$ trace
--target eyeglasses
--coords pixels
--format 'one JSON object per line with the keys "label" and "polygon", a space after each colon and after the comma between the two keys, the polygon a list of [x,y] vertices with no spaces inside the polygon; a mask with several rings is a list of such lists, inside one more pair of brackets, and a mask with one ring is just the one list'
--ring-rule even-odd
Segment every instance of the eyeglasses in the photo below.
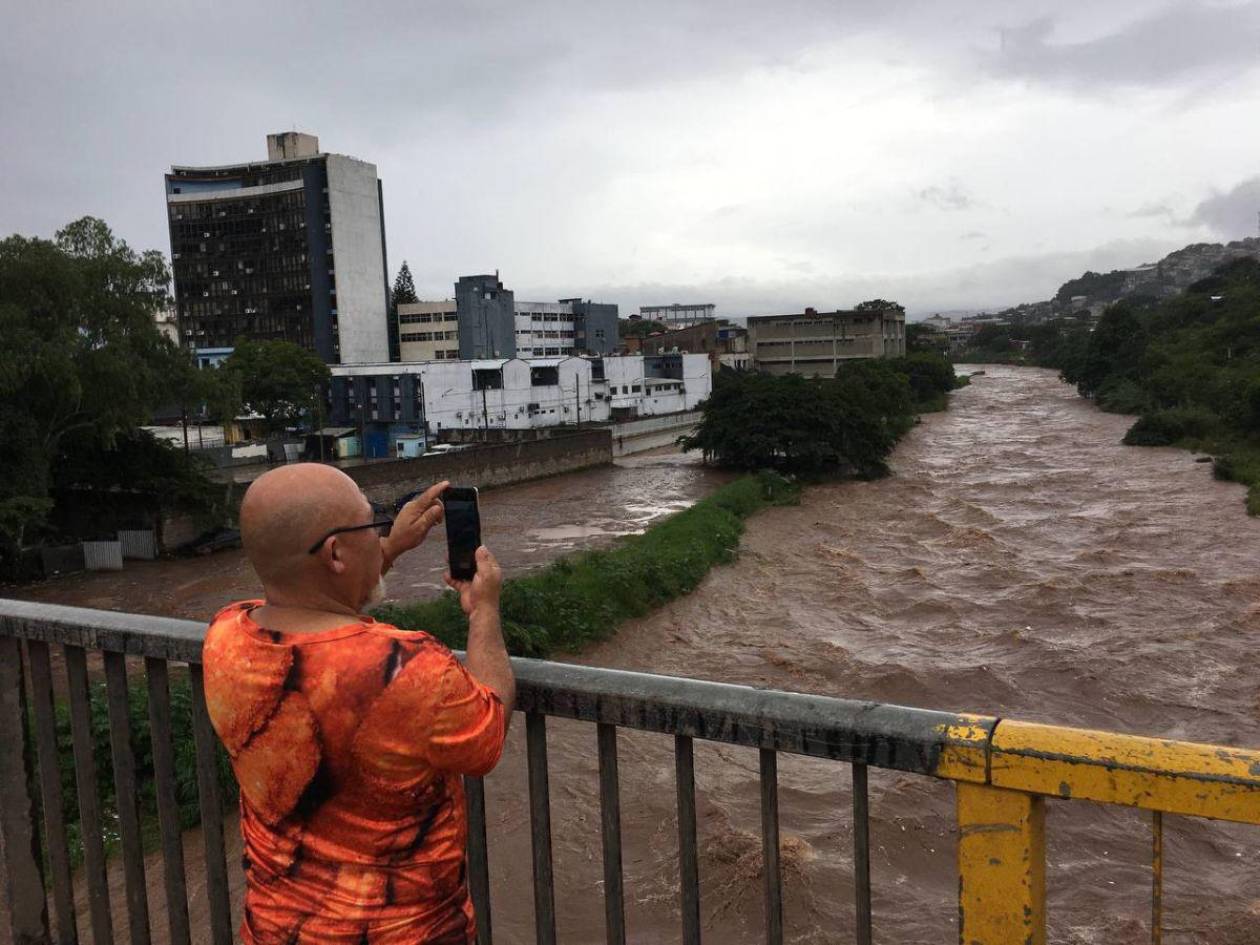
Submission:
{"label": "eyeglasses", "polygon": [[308,554],[316,554],[329,538],[339,534],[373,528],[377,529],[379,534],[383,537],[387,535],[393,523],[393,519],[388,517],[383,519],[364,524],[353,526],[348,526],[332,529],[326,533],[308,549]]}

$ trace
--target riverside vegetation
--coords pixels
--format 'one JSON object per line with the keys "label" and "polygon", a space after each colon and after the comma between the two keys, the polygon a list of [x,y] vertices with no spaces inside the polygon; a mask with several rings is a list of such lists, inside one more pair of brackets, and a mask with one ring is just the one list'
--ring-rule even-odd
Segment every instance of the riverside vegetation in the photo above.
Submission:
{"label": "riverside vegetation", "polygon": [[1241,259],[1222,265],[1214,274],[1190,286],[1183,294],[1161,301],[1127,300],[1109,307],[1094,328],[1058,322],[992,333],[985,346],[1009,357],[1012,340],[1027,341],[1021,362],[1060,369],[1062,377],[1105,411],[1140,415],[1123,439],[1126,444],[1141,446],[1174,446],[1212,454],[1214,476],[1249,486],[1245,505],[1250,515],[1260,514],[1260,261]]}

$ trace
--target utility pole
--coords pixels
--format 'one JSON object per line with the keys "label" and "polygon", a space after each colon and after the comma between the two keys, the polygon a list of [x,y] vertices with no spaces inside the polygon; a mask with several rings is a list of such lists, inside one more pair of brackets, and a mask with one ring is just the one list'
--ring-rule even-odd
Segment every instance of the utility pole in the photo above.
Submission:
{"label": "utility pole", "polygon": [[580,408],[580,377],[575,375],[575,397],[576,419],[576,425],[579,430],[580,428],[581,421]]}
{"label": "utility pole", "polygon": [[181,412],[183,432],[184,450],[187,455],[189,451],[188,430],[188,418],[186,406],[181,405]]}
{"label": "utility pole", "polygon": [[428,433],[425,398],[423,379],[423,373],[415,375],[419,390],[419,401],[421,430],[424,440],[424,449],[428,451]]}
{"label": "utility pole", "polygon": [[483,402],[483,442],[489,442],[488,431],[488,419],[487,398],[485,382],[484,381],[481,389]]}

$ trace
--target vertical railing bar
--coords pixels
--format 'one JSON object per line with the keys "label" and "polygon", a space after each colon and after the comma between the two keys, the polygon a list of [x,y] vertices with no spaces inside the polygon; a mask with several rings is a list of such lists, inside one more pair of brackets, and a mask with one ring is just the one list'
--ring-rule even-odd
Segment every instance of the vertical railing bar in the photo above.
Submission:
{"label": "vertical railing bar", "polygon": [[[3,634],[0,638],[0,934],[16,942],[47,942],[49,938],[48,915],[41,856],[32,745],[28,737],[28,718],[21,642],[15,637]],[[0,633],[8,629],[0,626]]]}
{"label": "vertical railing bar", "polygon": [[767,945],[783,945],[783,928],[778,806],[777,755],[776,750],[762,748],[760,752],[760,782],[763,843],[763,868],[765,915],[765,931]]}
{"label": "vertical railing bar", "polygon": [[200,665],[190,663],[191,702],[196,759],[199,801],[206,867],[206,885],[213,945],[231,945],[233,938],[227,878],[223,826],[223,812],[219,789],[217,769],[217,739],[211,723],[205,701],[203,671]]}
{"label": "vertical railing bar", "polygon": [[150,942],[148,901],[136,781],[135,761],[131,743],[128,692],[125,658],[122,653],[106,651],[103,656],[106,678],[106,690],[115,796],[124,869],[125,892],[131,945],[146,945]]}
{"label": "vertical railing bar", "polygon": [[60,945],[74,945],[78,940],[72,879],[64,819],[64,802],[61,783],[50,653],[47,642],[31,640],[27,644],[31,679],[41,792],[46,838],[57,922],[56,942]]}
{"label": "vertical railing bar", "polygon": [[527,756],[530,799],[531,837],[532,841],[534,885],[536,945],[556,945],[554,883],[552,856],[545,715],[535,712],[527,712],[526,716]]}
{"label": "vertical railing bar", "polygon": [[600,792],[606,933],[606,945],[625,945],[626,937],[622,861],[621,827],[616,725],[608,723],[597,723]]}
{"label": "vertical railing bar", "polygon": [[491,945],[492,937],[486,815],[485,808],[484,779],[480,777],[466,776],[463,780],[467,806],[468,836],[469,886],[475,914],[477,945]]}
{"label": "vertical railing bar", "polygon": [[1152,811],[1152,904],[1151,937],[1153,945],[1162,945],[1162,927],[1163,897],[1162,890],[1164,856],[1163,851],[1163,818],[1161,810]]}
{"label": "vertical railing bar", "polygon": [[178,805],[173,748],[168,663],[163,659],[147,657],[145,661],[151,743],[154,768],[155,796],[161,836],[164,886],[166,898],[169,936],[172,945],[189,945],[190,937],[182,831]]}
{"label": "vertical railing bar", "polygon": [[80,834],[84,850],[84,869],[86,874],[93,941],[93,945],[113,945],[113,934],[101,820],[97,792],[97,778],[91,722],[90,692],[86,666],[86,655],[82,646],[64,645],[64,651],[69,688],[72,741],[80,822]]}
{"label": "vertical railing bar", "polygon": [[694,753],[692,737],[677,735],[675,739],[675,755],[678,819],[681,915],[684,945],[699,945],[701,938],[700,905],[698,870],[697,824],[694,770]]}
{"label": "vertical railing bar", "polygon": [[872,922],[871,899],[868,771],[865,763],[855,762],[851,765],[854,825],[853,830],[854,853],[855,915],[855,938],[857,945],[872,945]]}

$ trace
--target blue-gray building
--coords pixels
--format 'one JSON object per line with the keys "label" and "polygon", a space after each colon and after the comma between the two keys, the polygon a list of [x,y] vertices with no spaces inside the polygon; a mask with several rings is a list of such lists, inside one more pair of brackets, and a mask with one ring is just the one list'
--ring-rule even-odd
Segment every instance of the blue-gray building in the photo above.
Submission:
{"label": "blue-gray building", "polygon": [[574,298],[560,301],[572,304],[575,327],[575,353],[581,354],[602,355],[611,354],[616,351],[619,341],[619,307],[614,303],[600,303]]}
{"label": "blue-gray building", "polygon": [[461,276],[455,285],[455,296],[458,320],[459,359],[508,358],[516,356],[516,332],[514,292],[504,288],[497,274]]}

